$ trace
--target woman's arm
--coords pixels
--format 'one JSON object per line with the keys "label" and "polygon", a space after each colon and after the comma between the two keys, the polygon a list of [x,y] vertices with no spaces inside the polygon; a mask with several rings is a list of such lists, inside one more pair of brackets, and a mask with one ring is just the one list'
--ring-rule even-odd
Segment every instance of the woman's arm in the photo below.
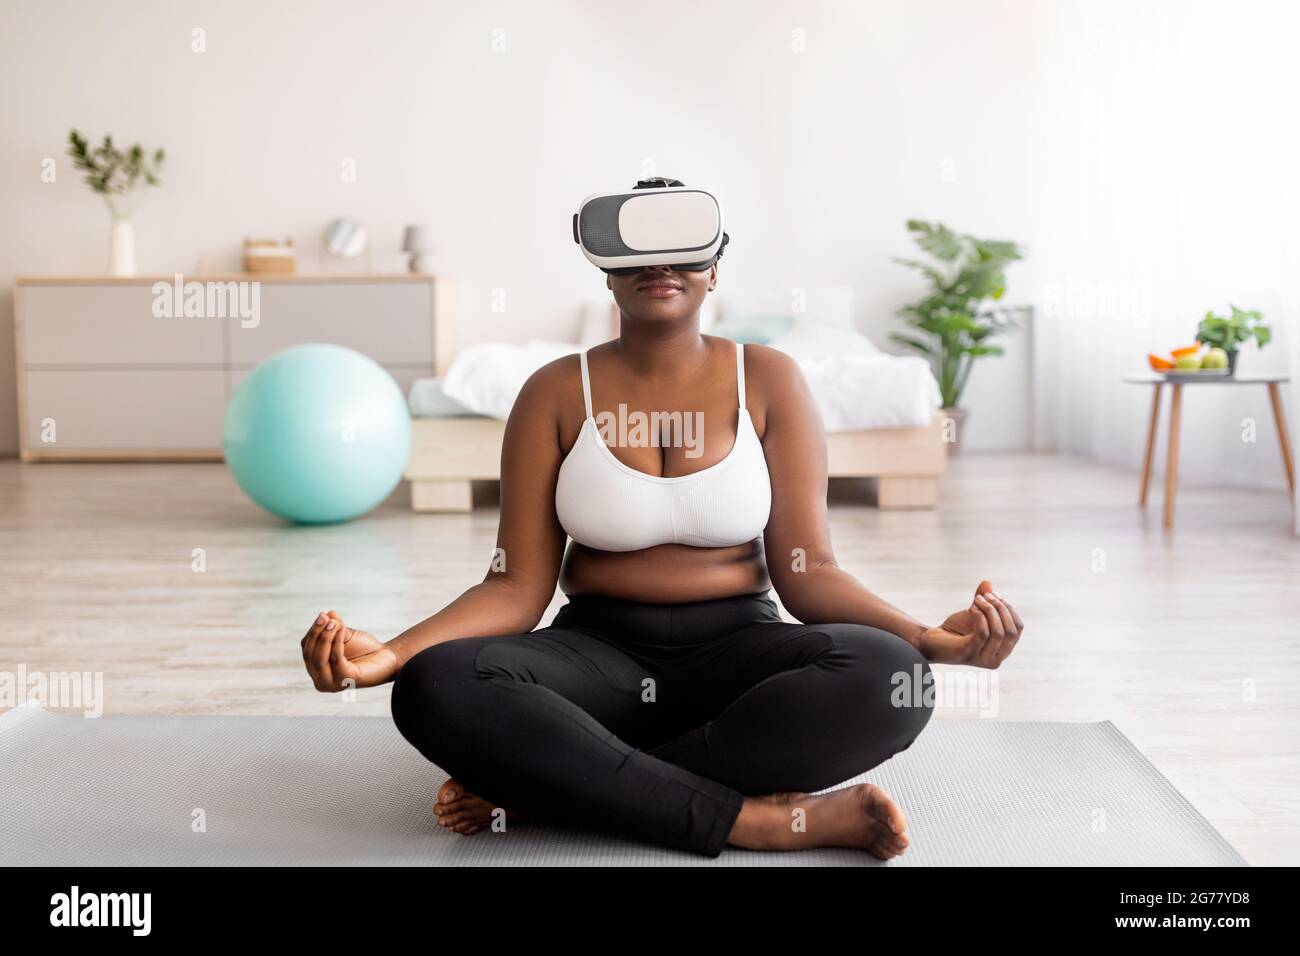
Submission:
{"label": "woman's arm", "polygon": [[745,351],[756,382],[761,382],[764,410],[763,444],[772,486],[772,509],[764,540],[770,578],[786,609],[803,623],[859,623],[886,630],[916,646],[928,627],[873,593],[837,565],[829,535],[826,500],[828,483],[825,435],[821,416],[799,367],[791,357],[771,348],[748,346]]}
{"label": "woman's arm", "polygon": [[486,577],[435,614],[383,644],[368,633],[348,627],[334,611],[320,613],[301,643],[304,662],[316,688],[325,692],[379,685],[392,680],[411,657],[432,645],[465,637],[525,633],[533,629],[553,598],[566,537],[554,513],[554,490],[562,455],[559,443],[558,396],[571,393],[578,372],[567,374],[561,360],[539,370],[526,382],[509,416],[503,442],[501,476],[501,512],[496,547]]}
{"label": "woman's arm", "polygon": [[836,564],[828,532],[826,497],[828,480],[824,430],[820,415],[799,367],[789,356],[762,346],[745,350],[752,359],[765,400],[763,444],[772,484],[772,511],[764,536],[770,577],[786,609],[804,623],[859,623],[892,632],[913,645],[931,662],[997,668],[1014,649],[1025,627],[1011,603],[997,594],[988,581],[981,581],[970,605],[948,616],[942,624],[930,628],[868,590]]}
{"label": "woman's arm", "polygon": [[554,511],[555,484],[563,457],[559,438],[557,396],[564,395],[567,377],[563,358],[540,369],[525,383],[510,413],[504,435],[501,466],[501,501],[497,543],[485,578],[435,614],[392,639],[387,644],[402,665],[421,650],[438,643],[464,637],[527,633],[537,625],[554,594],[566,538]]}

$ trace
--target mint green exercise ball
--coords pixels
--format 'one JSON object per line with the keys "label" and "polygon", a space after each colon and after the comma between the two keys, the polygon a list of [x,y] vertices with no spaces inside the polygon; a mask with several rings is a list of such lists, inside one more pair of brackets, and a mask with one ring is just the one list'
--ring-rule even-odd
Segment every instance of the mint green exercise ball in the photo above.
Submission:
{"label": "mint green exercise ball", "polygon": [[307,344],[286,349],[261,362],[240,384],[227,407],[222,438],[226,462],[239,485],[259,507],[296,523],[319,524],[345,521],[372,510],[391,493],[403,476],[409,455],[411,436],[410,418],[404,395],[390,374],[373,360],[353,350],[330,344]]}

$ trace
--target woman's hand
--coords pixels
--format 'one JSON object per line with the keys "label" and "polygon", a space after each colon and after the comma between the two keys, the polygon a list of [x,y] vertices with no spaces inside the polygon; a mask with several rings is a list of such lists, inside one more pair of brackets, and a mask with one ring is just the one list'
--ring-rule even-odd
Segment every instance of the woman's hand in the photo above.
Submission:
{"label": "woman's hand", "polygon": [[949,616],[939,627],[931,628],[922,634],[918,647],[927,660],[934,663],[959,664],[996,669],[1011,654],[1024,629],[1023,623],[1012,605],[994,592],[991,583],[986,580],[980,583],[971,606]]}
{"label": "woman's hand", "polygon": [[385,644],[366,632],[347,627],[335,610],[319,614],[301,643],[304,662],[316,689],[323,692],[337,692],[349,687],[366,687],[379,685],[393,679],[400,668],[397,656]]}

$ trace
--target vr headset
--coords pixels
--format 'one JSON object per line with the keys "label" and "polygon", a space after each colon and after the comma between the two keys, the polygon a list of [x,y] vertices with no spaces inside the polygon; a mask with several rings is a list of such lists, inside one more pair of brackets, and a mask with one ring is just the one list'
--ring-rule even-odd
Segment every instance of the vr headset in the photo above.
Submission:
{"label": "vr headset", "polygon": [[607,274],[622,275],[635,274],[647,266],[668,265],[679,271],[706,271],[720,258],[729,239],[723,228],[723,213],[717,198],[706,190],[685,187],[680,181],[658,177],[639,181],[633,191],[597,194],[585,199],[573,217],[573,237],[587,259]]}

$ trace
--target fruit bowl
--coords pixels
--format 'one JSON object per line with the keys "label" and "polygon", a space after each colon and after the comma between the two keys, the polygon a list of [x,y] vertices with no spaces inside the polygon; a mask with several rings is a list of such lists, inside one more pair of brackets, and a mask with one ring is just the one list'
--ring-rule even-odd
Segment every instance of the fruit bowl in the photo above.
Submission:
{"label": "fruit bowl", "polygon": [[1166,356],[1148,352],[1148,363],[1152,370],[1164,376],[1166,381],[1191,381],[1200,378],[1219,376],[1231,374],[1229,357],[1221,348],[1211,347],[1203,353],[1199,344],[1171,350]]}
{"label": "fruit bowl", "polygon": [[1175,383],[1227,376],[1230,369],[1223,368],[1201,369],[1183,369],[1163,370],[1159,371],[1165,381]]}

